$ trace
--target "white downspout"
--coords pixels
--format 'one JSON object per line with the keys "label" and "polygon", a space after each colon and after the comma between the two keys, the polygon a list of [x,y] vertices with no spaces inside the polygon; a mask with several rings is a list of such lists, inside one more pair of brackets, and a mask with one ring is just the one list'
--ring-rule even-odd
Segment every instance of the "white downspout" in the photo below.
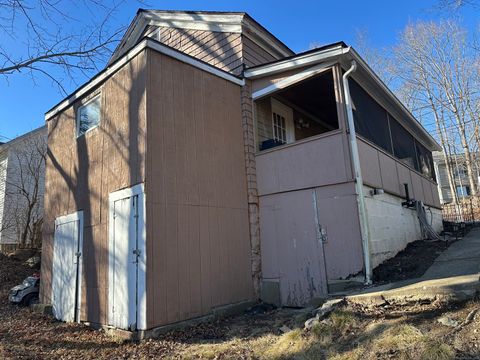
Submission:
{"label": "white downspout", "polygon": [[363,186],[363,181],[361,172],[359,156],[354,121],[348,81],[348,77],[356,70],[357,66],[355,60],[352,60],[352,65],[349,70],[345,72],[342,78],[347,115],[351,155],[355,179],[355,185],[361,229],[362,246],[364,258],[365,276],[365,284],[372,284],[372,274],[370,254],[370,238],[367,215],[366,214]]}

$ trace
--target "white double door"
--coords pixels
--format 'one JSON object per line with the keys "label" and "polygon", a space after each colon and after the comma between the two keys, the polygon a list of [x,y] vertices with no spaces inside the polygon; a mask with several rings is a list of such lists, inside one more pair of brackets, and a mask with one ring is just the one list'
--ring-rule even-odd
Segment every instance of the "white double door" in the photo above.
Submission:
{"label": "white double door", "polygon": [[57,319],[68,322],[75,321],[80,321],[80,309],[82,269],[83,229],[83,213],[82,211],[60,217],[55,220],[54,245],[52,276],[52,302],[54,315]]}
{"label": "white double door", "polygon": [[145,278],[146,262],[144,200],[143,184],[110,194],[109,257],[109,325],[122,329],[133,330],[146,330],[146,313]]}

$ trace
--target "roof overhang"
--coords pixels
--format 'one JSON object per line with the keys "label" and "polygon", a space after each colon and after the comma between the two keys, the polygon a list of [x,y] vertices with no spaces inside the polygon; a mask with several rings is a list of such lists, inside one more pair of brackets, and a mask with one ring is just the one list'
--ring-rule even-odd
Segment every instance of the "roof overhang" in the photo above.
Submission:
{"label": "roof overhang", "polygon": [[72,104],[77,100],[85,95],[90,91],[105,81],[119,70],[132,59],[144,50],[148,48],[173,58],[224,79],[236,84],[240,86],[244,86],[244,80],[233,75],[216,67],[163,44],[155,40],[149,38],[145,38],[112,64],[99,73],[93,78],[48,111],[45,115],[46,122]]}
{"label": "roof overhang", "polygon": [[16,137],[6,142],[1,142],[0,145],[0,149],[3,151],[15,146],[15,145],[24,140],[36,135],[39,133],[44,132],[45,134],[44,133],[45,137],[47,134],[47,130],[46,125],[44,125],[40,127],[23,134]]}
{"label": "roof overhang", "polygon": [[109,63],[113,62],[125,52],[136,44],[143,35],[148,25],[175,28],[230,33],[241,33],[255,41],[257,44],[278,57],[284,57],[293,55],[295,53],[272,34],[247,14],[242,12],[212,12],[190,11],[145,10],[140,9],[138,12],[113,54]]}
{"label": "roof overhang", "polygon": [[[244,78],[253,80],[276,75],[281,73],[298,69],[299,73],[290,76],[273,85],[270,85],[271,89],[264,88],[257,91],[257,97],[271,91],[276,87],[279,91],[283,83],[285,87],[293,84],[296,77],[301,80],[305,79],[309,76],[317,75],[317,70],[322,69],[322,64],[326,67],[338,62],[344,70],[350,68],[353,59],[357,62],[357,69],[351,76],[360,83],[370,95],[386,109],[407,129],[431,151],[442,149],[436,141],[413,115],[383,82],[353,48],[342,43],[338,43],[294,56],[267,64],[256,66],[245,70]],[[307,77],[301,74],[309,74]]]}

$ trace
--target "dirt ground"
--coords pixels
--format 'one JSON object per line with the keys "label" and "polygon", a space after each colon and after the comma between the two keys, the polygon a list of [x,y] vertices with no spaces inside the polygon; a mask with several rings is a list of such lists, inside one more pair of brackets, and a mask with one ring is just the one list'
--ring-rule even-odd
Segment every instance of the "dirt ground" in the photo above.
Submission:
{"label": "dirt ground", "polygon": [[417,278],[423,275],[427,269],[431,266],[435,259],[447,248],[447,244],[442,241],[431,241],[420,240],[409,243],[405,249],[397,254],[394,258],[389,259],[381,264],[373,270],[373,279],[375,283],[394,282],[409,279]]}
{"label": "dirt ground", "polygon": [[[245,314],[213,323],[199,325],[188,329],[167,334],[158,339],[135,343],[112,337],[102,331],[75,324],[66,324],[45,316],[34,313],[29,309],[8,304],[7,297],[8,290],[33,271],[19,261],[0,256],[0,359],[202,359],[390,359],[480,359],[480,314],[474,312],[480,308],[480,300],[461,304],[415,304],[403,307],[384,306],[380,308],[366,309],[345,304],[309,331],[303,330],[303,323],[310,316],[307,311],[296,309],[278,309],[255,315]],[[444,322],[457,328],[439,323],[438,318]],[[467,317],[471,321],[461,326]]]}

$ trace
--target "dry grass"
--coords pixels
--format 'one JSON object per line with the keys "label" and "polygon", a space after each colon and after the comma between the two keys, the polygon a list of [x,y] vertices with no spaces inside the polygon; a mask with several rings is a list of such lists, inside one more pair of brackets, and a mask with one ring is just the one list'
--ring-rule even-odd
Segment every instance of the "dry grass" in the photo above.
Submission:
{"label": "dry grass", "polygon": [[411,360],[449,360],[454,358],[455,353],[452,347],[447,344],[443,343],[424,334],[417,328],[409,324],[396,324],[386,329],[382,334],[377,337],[364,338],[361,345],[351,350],[343,352],[335,352],[334,348],[329,359],[336,360],[361,360],[387,358]]}
{"label": "dry grass", "polygon": [[394,326],[386,331],[384,333],[375,343],[375,347],[378,351],[383,352],[401,352],[409,348],[414,344],[421,340],[423,337],[422,333],[418,329],[413,326],[404,324]]}
{"label": "dry grass", "polygon": [[447,336],[453,329],[438,324],[435,319],[446,314],[461,321],[474,309],[480,306],[479,301],[456,306],[444,305],[444,312],[433,306],[410,306],[394,310],[410,314],[393,320],[386,319],[386,315],[391,313],[392,309],[366,311],[352,307],[346,307],[335,311],[308,332],[298,328],[282,335],[279,327],[285,325],[291,328],[303,324],[308,313],[283,309],[259,315],[244,315],[212,323],[200,324],[184,330],[163,335],[159,338],[138,343],[134,343],[110,336],[103,331],[96,331],[80,325],[56,322],[49,318],[33,313],[28,309],[10,305],[6,300],[8,289],[23,279],[22,267],[12,260],[0,258],[0,328],[0,359],[32,358],[45,359],[162,358],[169,359],[202,359],[311,360],[315,359],[354,360],[386,359],[437,360],[448,360],[460,355],[469,358],[480,358],[480,315],[459,331]]}

